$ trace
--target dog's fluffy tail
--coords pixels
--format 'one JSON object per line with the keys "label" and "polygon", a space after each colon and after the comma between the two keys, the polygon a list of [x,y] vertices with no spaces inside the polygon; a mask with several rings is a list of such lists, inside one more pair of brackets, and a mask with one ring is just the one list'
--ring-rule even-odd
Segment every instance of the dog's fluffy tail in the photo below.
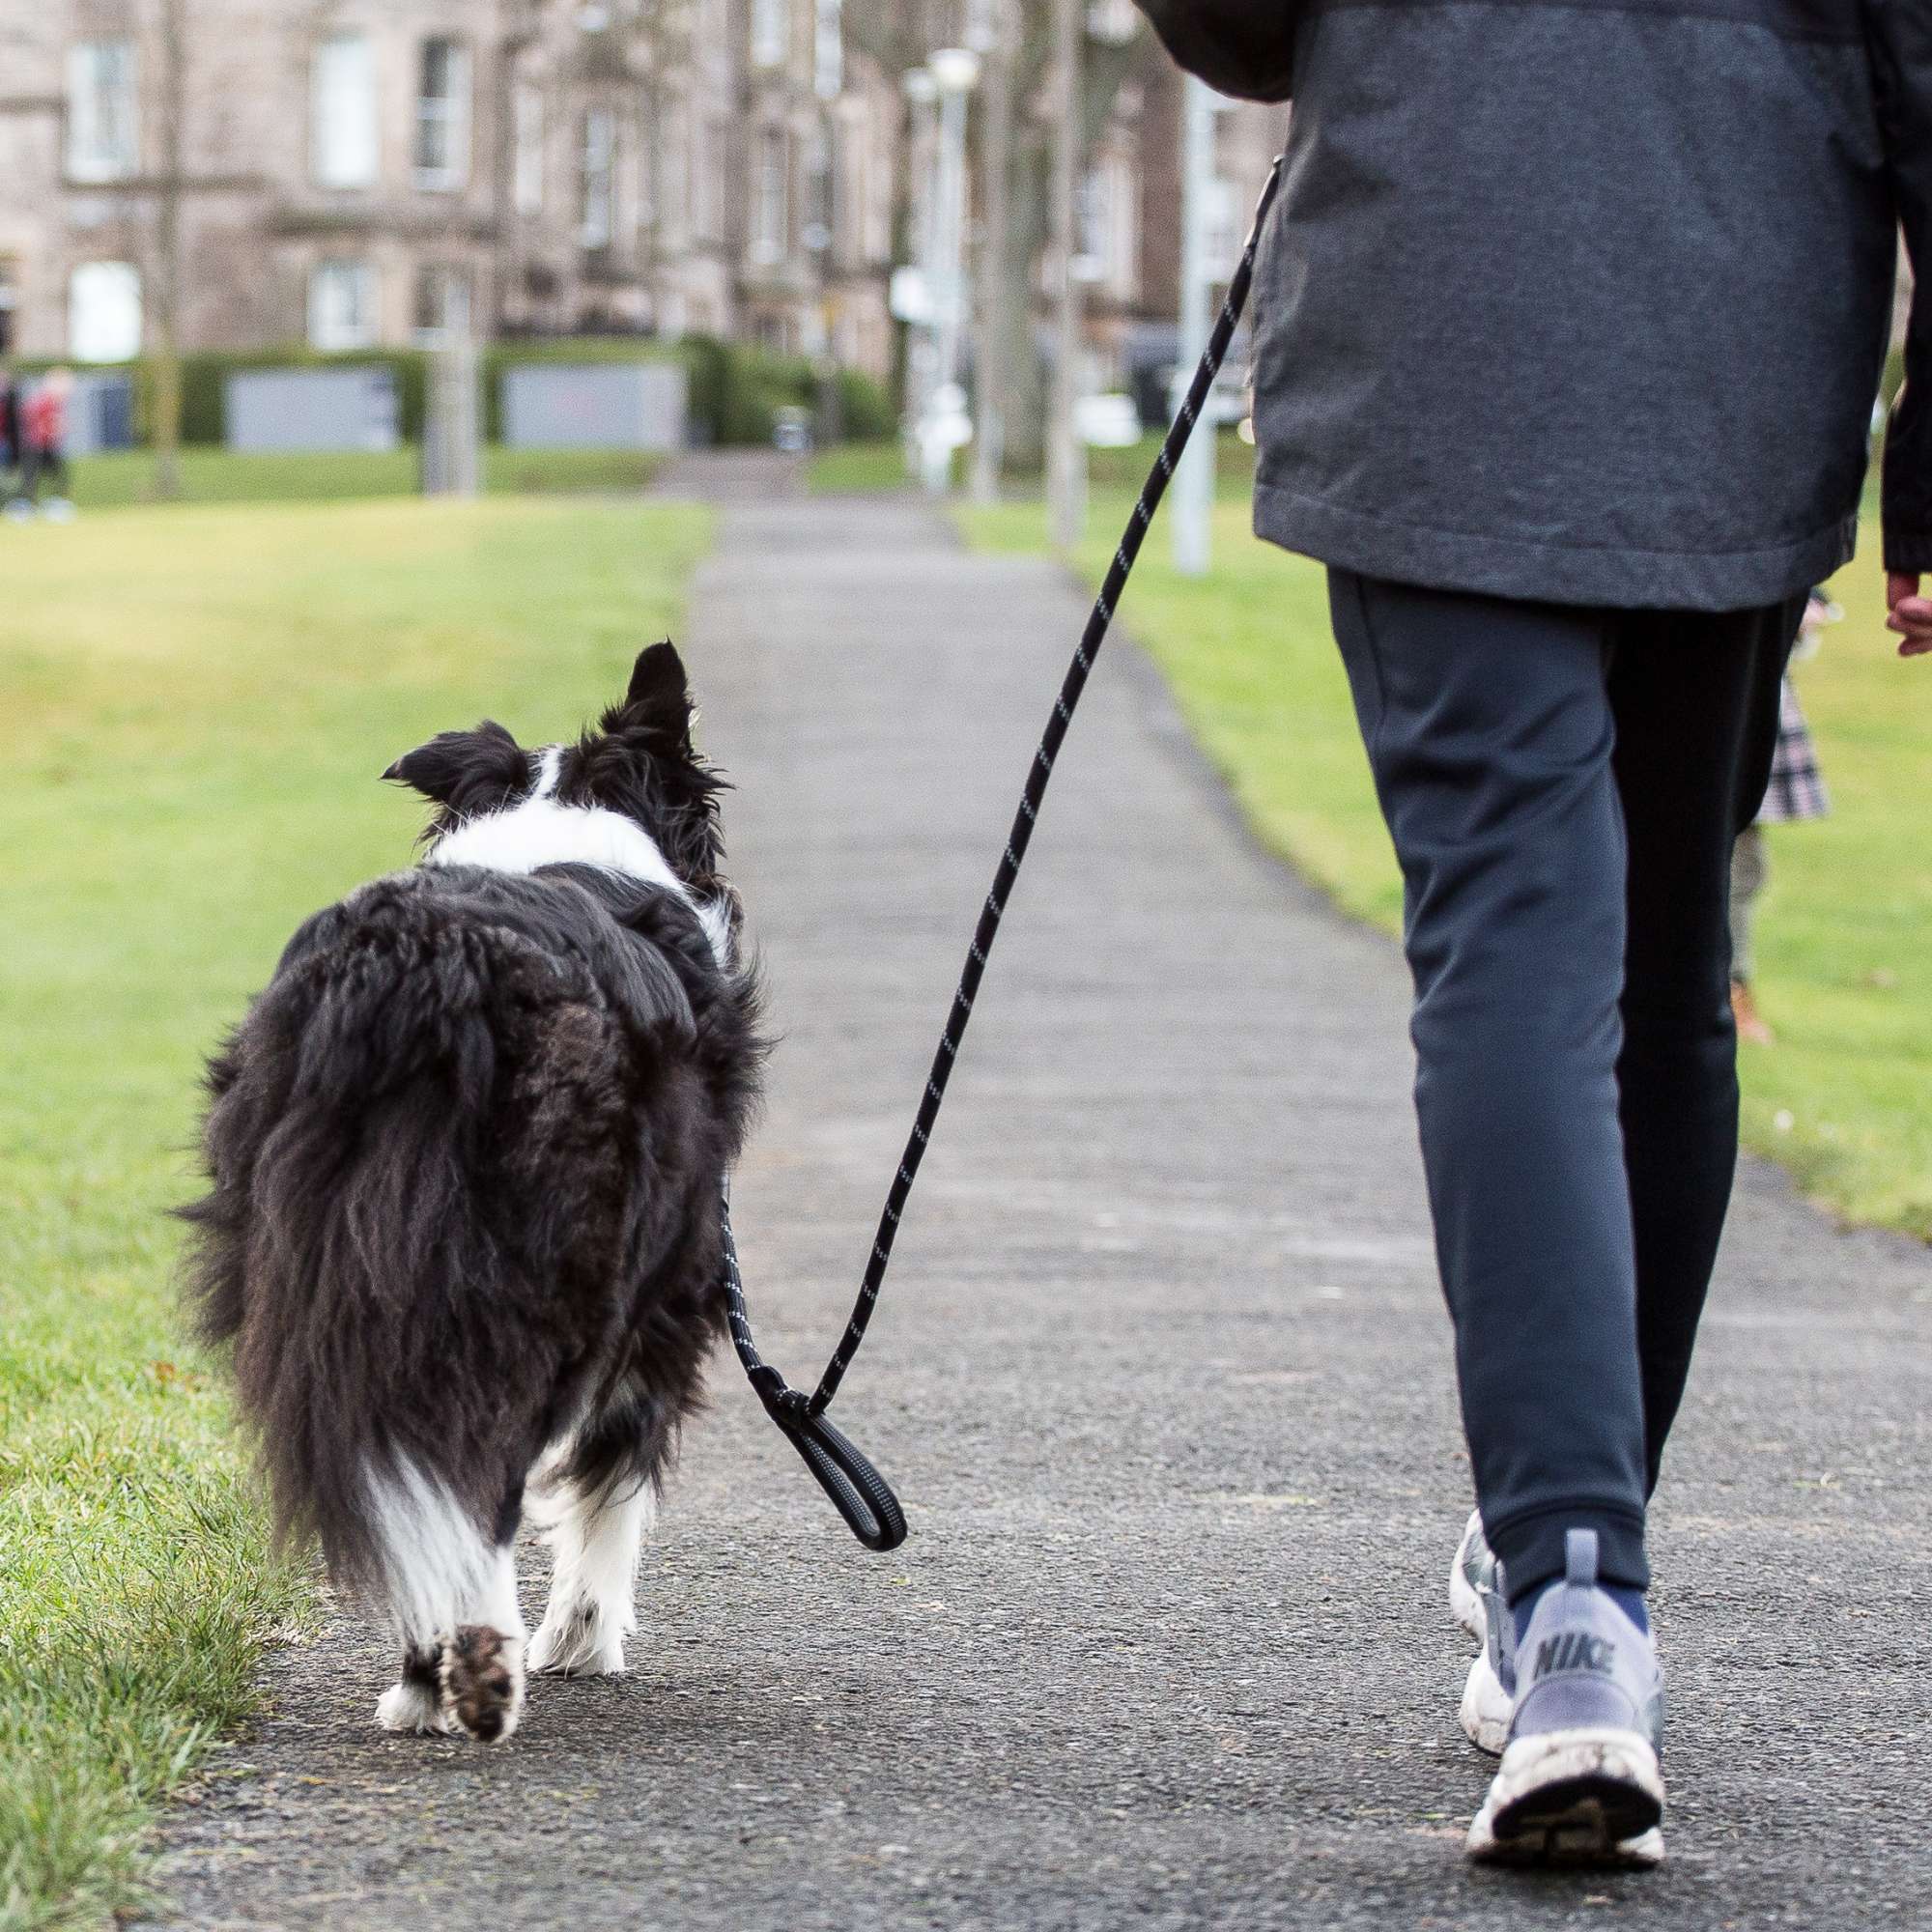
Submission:
{"label": "dog's fluffy tail", "polygon": [[639,1176],[654,1153],[640,1142],[640,1090],[674,1076],[677,1054],[651,1050],[690,1032],[692,1015],[674,977],[645,984],[634,958],[601,968],[594,939],[555,929],[557,893],[474,874],[424,871],[377,882],[307,923],[293,941],[273,980],[211,1066],[204,1142],[213,1188],[184,1214],[195,1227],[188,1284],[205,1338],[233,1345],[241,1404],[258,1437],[282,1537],[318,1536],[335,1582],[387,1604],[410,1640],[434,1638],[503,1611],[499,1558],[515,1532],[525,1472],[561,1427],[575,1366],[600,1357],[624,1317],[618,1293],[660,1231],[639,1226]]}

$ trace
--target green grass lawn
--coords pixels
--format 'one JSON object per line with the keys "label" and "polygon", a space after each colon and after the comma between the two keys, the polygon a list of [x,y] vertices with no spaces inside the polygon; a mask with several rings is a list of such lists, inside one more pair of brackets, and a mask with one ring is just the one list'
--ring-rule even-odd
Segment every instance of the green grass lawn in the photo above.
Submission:
{"label": "green grass lawn", "polygon": [[[811,493],[837,495],[891,493],[920,487],[907,471],[902,446],[895,440],[838,445],[815,454],[807,469],[807,486]],[[1154,458],[1161,438],[1151,435],[1124,448],[1095,449],[1089,452],[1089,483],[1097,494],[1119,489],[1137,492]],[[1253,451],[1231,432],[1222,432],[1217,454],[1217,492],[1225,500],[1244,499],[1252,484]],[[963,482],[970,466],[970,451],[955,452],[952,469],[955,481]]]}
{"label": "green grass lawn", "polygon": [[[1775,876],[1761,912],[1759,996],[1778,1043],[1743,1051],[1747,1142],[1788,1163],[1808,1194],[1837,1213],[1932,1237],[1932,853],[1923,806],[1932,789],[1932,664],[1900,664],[1884,630],[1876,528],[1867,525],[1860,559],[1833,585],[1848,616],[1797,676],[1835,808],[1829,820],[1769,831]],[[1174,571],[1165,519],[1152,529],[1123,604],[1121,621],[1160,662],[1187,720],[1264,838],[1355,915],[1392,931],[1400,924],[1400,881],[1371,789],[1342,669],[1329,636],[1324,582],[1320,567],[1254,540],[1248,530],[1245,464],[1224,440],[1211,575],[1191,581]],[[1042,549],[1046,532],[1037,501],[958,512],[969,537],[988,548]],[[1097,486],[1079,568],[1094,582],[1111,557],[1132,497],[1124,482]]]}
{"label": "green grass lawn", "polygon": [[906,470],[903,449],[896,440],[838,444],[814,453],[806,469],[807,489],[813,494],[838,495],[890,493],[918,487]]}
{"label": "green grass lawn", "polygon": [[[418,452],[411,446],[387,451],[256,454],[191,446],[181,452],[182,500],[192,502],[328,500],[414,495],[418,489]],[[623,450],[526,449],[488,445],[483,452],[485,488],[492,493],[635,493],[644,488],[666,461],[662,456]],[[154,501],[154,459],[151,451],[112,451],[73,461],[74,501],[83,509],[100,509]]]}
{"label": "green grass lawn", "polygon": [[193,1765],[213,1732],[247,1712],[261,1645],[305,1615],[307,1581],[270,1561],[216,1374],[182,1341],[171,1279],[180,1237],[165,1209],[196,1191],[189,1156],[200,1058],[266,979],[292,925],[357,881],[408,862],[419,810],[376,774],[436,730],[496,714],[528,740],[564,735],[620,689],[638,645],[676,627],[683,584],[709,533],[699,507],[497,498],[480,502],[172,508],[0,531],[8,622],[0,637],[0,714],[8,723],[10,771],[0,803],[0,1928],[91,1924],[136,1894],[142,1833],[156,1801]]}

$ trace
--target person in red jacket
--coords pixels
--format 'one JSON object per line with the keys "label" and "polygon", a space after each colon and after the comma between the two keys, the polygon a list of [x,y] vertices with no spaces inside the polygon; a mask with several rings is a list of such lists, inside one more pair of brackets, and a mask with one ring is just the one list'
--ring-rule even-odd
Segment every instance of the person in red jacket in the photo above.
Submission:
{"label": "person in red jacket", "polygon": [[10,478],[20,469],[22,457],[19,412],[20,395],[18,384],[5,364],[0,364],[0,479]]}
{"label": "person in red jacket", "polygon": [[38,502],[43,480],[50,480],[55,491],[44,505],[44,514],[54,521],[66,521],[73,514],[69,467],[65,451],[68,430],[68,414],[74,383],[71,372],[63,367],[50,371],[20,406],[21,440],[25,450],[18,501],[26,504],[28,515]]}

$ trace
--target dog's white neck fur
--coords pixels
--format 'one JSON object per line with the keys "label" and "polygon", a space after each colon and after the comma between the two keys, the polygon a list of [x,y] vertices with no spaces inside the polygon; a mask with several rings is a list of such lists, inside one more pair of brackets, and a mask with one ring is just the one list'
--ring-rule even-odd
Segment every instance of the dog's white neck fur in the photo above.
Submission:
{"label": "dog's white neck fur", "polygon": [[560,775],[563,747],[545,747],[534,786],[522,800],[500,810],[473,817],[438,840],[424,862],[430,865],[466,865],[510,873],[528,873],[543,866],[571,863],[590,865],[672,891],[696,910],[720,966],[728,964],[729,922],[724,899],[700,904],[668,863],[655,841],[633,820],[602,807],[560,804],[553,797]]}

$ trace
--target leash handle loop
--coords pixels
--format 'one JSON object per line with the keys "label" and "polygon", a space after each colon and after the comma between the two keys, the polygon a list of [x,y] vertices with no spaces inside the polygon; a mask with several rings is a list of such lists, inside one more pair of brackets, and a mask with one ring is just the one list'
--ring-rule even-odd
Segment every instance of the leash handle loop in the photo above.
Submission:
{"label": "leash handle loop", "polygon": [[908,1531],[904,1514],[895,1492],[867,1457],[826,1418],[811,1411],[806,1396],[786,1383],[781,1374],[759,1356],[751,1330],[729,1211],[728,1185],[721,1205],[721,1235],[729,1327],[735,1348],[750,1381],[769,1416],[797,1452],[860,1542],[872,1551],[887,1552],[903,1542]]}
{"label": "leash handle loop", "polygon": [[862,1542],[878,1551],[895,1548],[907,1531],[897,1500],[873,1466],[824,1416],[867,1331],[887,1270],[903,1211],[929,1142],[1006,908],[1029,844],[1058,754],[1143,541],[1182,453],[1204,411],[1249,294],[1260,237],[1279,187],[1284,158],[1277,156],[1258,200],[1249,234],[1199,364],[1150,471],[1101,585],[1039,741],[990,892],[984,900],[922,1098],[885,1204],[851,1317],[813,1394],[807,1400],[758,1355],[752,1337],[727,1208],[722,1220],[727,1300],[733,1343],[754,1390]]}
{"label": "leash handle loop", "polygon": [[869,1460],[824,1415],[810,1413],[802,1394],[789,1390],[797,1403],[769,1411],[860,1542],[870,1550],[883,1553],[895,1548],[906,1539],[907,1523],[896,1496]]}

